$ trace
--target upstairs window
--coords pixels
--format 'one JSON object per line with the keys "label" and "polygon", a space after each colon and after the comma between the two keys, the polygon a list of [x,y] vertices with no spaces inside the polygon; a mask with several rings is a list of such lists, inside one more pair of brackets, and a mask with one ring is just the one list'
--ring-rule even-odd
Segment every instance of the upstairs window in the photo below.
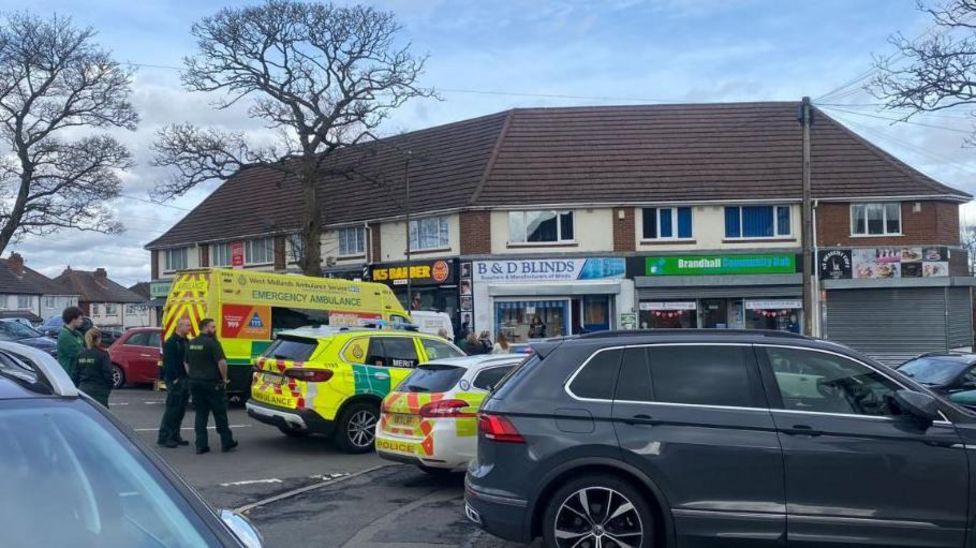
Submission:
{"label": "upstairs window", "polygon": [[338,256],[360,256],[365,254],[365,235],[362,226],[342,228],[337,231],[339,245]]}
{"label": "upstairs window", "polygon": [[863,203],[851,205],[851,234],[856,236],[901,235],[901,203],[894,203]]}
{"label": "upstairs window", "polygon": [[731,206],[725,208],[725,228],[726,238],[733,239],[755,239],[788,237],[792,235],[790,206],[784,205],[776,206]]}
{"label": "upstairs window", "polygon": [[692,211],[690,207],[680,207],[676,208],[643,208],[642,214],[643,222],[642,238],[646,240],[687,239],[692,238]]}
{"label": "upstairs window", "polygon": [[188,268],[188,248],[183,248],[169,249],[164,252],[164,271],[169,272],[180,270],[184,270]]}
{"label": "upstairs window", "polygon": [[573,211],[539,210],[541,211],[515,211],[509,212],[509,230],[511,243],[550,243],[573,242],[575,237],[574,216]]}
{"label": "upstairs window", "polygon": [[274,262],[274,249],[273,238],[265,238],[263,239],[249,240],[245,242],[245,264],[252,265],[270,264]]}
{"label": "upstairs window", "polygon": [[428,218],[415,220],[410,221],[409,235],[410,239],[409,245],[411,250],[428,250],[450,248],[449,228],[448,217],[433,217]]}
{"label": "upstairs window", "polygon": [[228,266],[232,265],[231,243],[222,243],[220,244],[211,244],[210,249],[210,265],[215,267]]}

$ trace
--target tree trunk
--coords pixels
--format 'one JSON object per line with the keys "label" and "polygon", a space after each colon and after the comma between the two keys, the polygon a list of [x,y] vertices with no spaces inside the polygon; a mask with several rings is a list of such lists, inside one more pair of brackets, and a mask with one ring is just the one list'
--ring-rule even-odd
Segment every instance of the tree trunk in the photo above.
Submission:
{"label": "tree trunk", "polygon": [[321,243],[321,226],[316,171],[315,167],[316,161],[314,157],[306,160],[302,173],[302,182],[304,203],[303,214],[303,221],[301,234],[302,244],[302,259],[300,264],[305,275],[318,277],[322,276]]}
{"label": "tree trunk", "polygon": [[26,207],[31,185],[31,179],[33,175],[33,170],[32,166],[25,165],[24,170],[21,175],[19,188],[17,197],[6,222],[0,230],[0,254],[2,254],[14,236],[19,227]]}

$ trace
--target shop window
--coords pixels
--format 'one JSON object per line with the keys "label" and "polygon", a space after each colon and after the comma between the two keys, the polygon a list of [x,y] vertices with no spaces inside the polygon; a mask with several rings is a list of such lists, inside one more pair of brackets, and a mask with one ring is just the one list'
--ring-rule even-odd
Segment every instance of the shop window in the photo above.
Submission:
{"label": "shop window", "polygon": [[692,346],[664,346],[647,348],[651,367],[651,383],[653,387],[655,401],[672,403],[748,407],[757,406],[748,371],[752,363],[748,356],[752,351],[750,347],[696,345]]}
{"label": "shop window", "polygon": [[780,206],[730,206],[725,208],[725,228],[726,238],[732,239],[743,238],[751,239],[760,238],[774,238],[791,236],[791,215],[790,206],[782,205]]}
{"label": "shop window", "polygon": [[643,222],[642,238],[646,240],[675,239],[690,239],[692,235],[692,209],[688,207],[679,207],[677,208],[643,208],[642,214]]}
{"label": "shop window", "polygon": [[511,243],[548,243],[573,242],[575,237],[574,216],[573,211],[539,210],[541,211],[509,211],[509,238]]}
{"label": "shop window", "polygon": [[872,235],[901,235],[901,203],[863,203],[851,205],[851,234],[857,236]]}
{"label": "shop window", "polygon": [[164,252],[164,271],[169,272],[173,272],[179,270],[184,270],[188,268],[188,248],[183,248],[169,249]]}
{"label": "shop window", "polygon": [[450,248],[448,216],[420,219],[411,221],[409,232],[411,250],[424,250]]}
{"label": "shop window", "polygon": [[503,331],[511,343],[524,342],[531,339],[545,338],[562,336],[567,334],[568,309],[568,302],[564,300],[550,300],[546,301],[504,301],[495,303],[496,331],[495,336]]}
{"label": "shop window", "polygon": [[221,243],[219,244],[210,244],[210,266],[217,267],[232,265],[231,243]]}
{"label": "shop window", "polygon": [[698,324],[698,313],[696,301],[661,301],[657,302],[640,302],[639,307],[640,328],[645,329],[686,328],[696,328]]}
{"label": "shop window", "polygon": [[337,230],[339,245],[338,252],[339,256],[360,256],[365,254],[365,232],[362,226],[344,228]]}
{"label": "shop window", "polygon": [[262,238],[264,239],[249,240],[245,242],[245,264],[254,265],[271,264],[274,260],[274,251],[273,238]]}
{"label": "shop window", "polygon": [[746,317],[746,328],[753,329],[786,331],[800,333],[800,318],[802,310],[802,302],[798,299],[770,299],[772,300],[745,301]]}
{"label": "shop window", "polygon": [[644,348],[629,348],[624,351],[619,374],[615,396],[616,400],[640,402],[652,401],[651,383],[649,366]]}
{"label": "shop window", "polygon": [[593,355],[575,376],[569,388],[574,395],[579,398],[603,400],[611,400],[612,398],[623,350],[608,350],[599,352]]}

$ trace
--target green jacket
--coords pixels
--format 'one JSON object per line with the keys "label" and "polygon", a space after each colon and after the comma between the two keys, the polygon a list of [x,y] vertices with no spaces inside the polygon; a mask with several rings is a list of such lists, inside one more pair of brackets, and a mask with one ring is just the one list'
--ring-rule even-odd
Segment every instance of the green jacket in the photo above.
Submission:
{"label": "green jacket", "polygon": [[65,326],[60,332],[58,338],[57,347],[58,361],[70,377],[74,378],[74,373],[78,356],[84,348],[83,337],[81,333]]}

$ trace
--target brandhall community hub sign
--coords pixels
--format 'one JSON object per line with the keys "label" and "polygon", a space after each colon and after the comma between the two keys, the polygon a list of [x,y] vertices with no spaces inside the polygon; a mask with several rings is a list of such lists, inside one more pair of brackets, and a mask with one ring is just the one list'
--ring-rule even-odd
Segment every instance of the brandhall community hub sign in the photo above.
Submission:
{"label": "brandhall community hub sign", "polygon": [[714,275],[782,274],[794,273],[798,270],[795,254],[734,254],[726,255],[650,256],[645,258],[645,276],[689,276]]}

